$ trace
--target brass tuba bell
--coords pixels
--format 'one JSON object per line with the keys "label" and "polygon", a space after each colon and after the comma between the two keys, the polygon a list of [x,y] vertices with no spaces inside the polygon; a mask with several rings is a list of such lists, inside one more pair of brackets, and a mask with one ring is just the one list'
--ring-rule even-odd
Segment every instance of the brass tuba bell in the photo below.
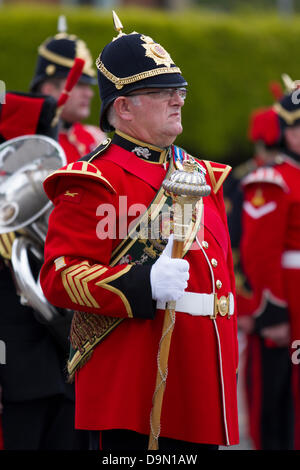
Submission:
{"label": "brass tuba bell", "polygon": [[43,181],[51,173],[66,164],[66,158],[63,149],[54,139],[40,135],[31,135],[11,139],[0,145],[0,237],[4,240],[5,234],[10,234],[6,239],[12,240],[10,264],[12,268],[17,291],[20,296],[21,303],[32,308],[38,321],[46,325],[63,347],[67,347],[68,332],[70,324],[71,312],[57,309],[47,301],[41,289],[39,279],[39,272],[43,262],[44,243],[46,238],[49,216],[53,206],[46,195],[43,188]]}

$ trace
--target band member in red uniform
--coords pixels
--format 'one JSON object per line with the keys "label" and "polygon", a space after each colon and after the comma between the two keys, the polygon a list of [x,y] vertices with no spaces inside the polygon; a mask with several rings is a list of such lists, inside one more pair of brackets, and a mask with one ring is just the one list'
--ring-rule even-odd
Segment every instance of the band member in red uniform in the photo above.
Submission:
{"label": "band member in red uniform", "polygon": [[[27,296],[20,288],[16,281],[18,274],[12,261],[12,253],[15,241],[20,237],[26,237],[28,227],[0,234],[0,293],[1,297],[0,338],[5,345],[5,361],[0,363],[0,418],[0,449],[2,441],[5,450],[87,450],[87,433],[74,430],[75,399],[74,386],[66,381],[65,359],[69,349],[67,332],[70,326],[70,315],[61,317],[61,327],[65,337],[63,343],[53,333],[52,325],[43,319],[41,314],[22,298]],[[53,97],[9,92],[6,96],[5,104],[0,105],[0,143],[9,142],[15,138],[32,135],[46,136],[54,142],[57,138],[57,126],[51,126],[57,111],[57,102]],[[33,156],[28,148],[20,162],[19,168],[13,165],[9,173],[5,164],[5,147],[1,152],[1,203],[3,207],[6,179],[6,175],[23,171],[26,161],[32,163]],[[35,215],[36,208],[23,185],[22,197],[26,199],[26,215]],[[39,198],[38,184],[32,176],[27,180],[35,186],[33,197]],[[8,186],[13,198],[13,183]],[[22,207],[17,213],[22,215]]]}
{"label": "band member in red uniform", "polygon": [[[150,415],[157,371],[157,357],[166,303],[169,299],[177,301],[176,318],[169,355],[168,374],[162,408],[159,447],[161,451],[215,449],[220,445],[238,444],[238,428],[236,378],[238,355],[234,279],[231,250],[222,191],[222,185],[231,168],[224,164],[194,159],[172,143],[182,131],[181,112],[187,92],[187,83],[165,49],[148,36],[138,33],[124,34],[119,26],[119,35],[104,48],[97,61],[100,95],[102,102],[100,121],[103,131],[116,130],[112,141],[107,140],[88,156],[56,172],[45,181],[45,190],[55,206],[51,215],[45,249],[45,261],[41,273],[41,282],[45,295],[51,303],[75,310],[70,336],[72,345],[68,368],[71,377],[75,375],[76,395],[76,428],[91,430],[92,448],[107,450],[146,450],[150,431]],[[211,189],[210,195],[203,198],[203,211],[199,210],[190,227],[190,234],[186,242],[184,259],[171,259],[172,236],[167,245],[162,235],[167,225],[169,200],[161,185],[168,172],[181,165],[181,159],[193,161]],[[155,234],[151,232],[156,220],[163,231]],[[132,236],[142,225],[147,235]],[[148,218],[150,208],[153,217]]]}
{"label": "band member in red uniform", "polygon": [[[241,297],[239,303],[252,320],[252,330],[271,346],[284,347],[290,344],[293,350],[295,340],[300,339],[300,326],[297,295],[297,288],[300,277],[300,265],[298,261],[300,249],[300,194],[299,190],[300,160],[299,132],[300,128],[298,90],[296,89],[286,95],[273,106],[274,118],[277,122],[278,132],[277,144],[280,149],[277,156],[271,162],[248,175],[243,181],[244,198],[242,223],[241,256],[243,268],[252,291],[252,295]],[[294,401],[295,427],[295,448],[299,448],[299,365],[293,363]],[[283,403],[289,404],[288,392],[283,392]],[[274,420],[266,415],[266,426],[272,421],[274,426]],[[276,424],[280,427],[280,413]]]}
{"label": "band member in red uniform", "polygon": [[65,86],[67,76],[74,63],[75,58],[79,57],[83,59],[85,63],[82,75],[76,85],[73,89],[61,113],[61,121],[59,131],[59,142],[65,152],[68,163],[78,160],[79,158],[95,149],[100,142],[105,138],[105,133],[95,126],[81,123],[89,117],[91,100],[94,94],[92,86],[97,84],[96,75],[91,54],[84,41],[74,35],[67,34],[63,25],[63,17],[60,17],[59,26],[59,32],[53,37],[47,39],[38,47],[38,55],[35,73],[30,86],[30,90],[35,93],[39,93],[53,96],[57,101],[60,96]]}
{"label": "band member in red uniform", "polygon": [[249,308],[249,294],[251,297],[251,290],[240,261],[240,243],[242,234],[243,190],[241,183],[246,176],[260,167],[273,164],[278,154],[278,139],[279,129],[278,118],[271,105],[269,108],[262,108],[254,111],[251,116],[249,130],[249,137],[255,148],[255,153],[253,158],[235,168],[233,172],[233,178],[229,179],[230,187],[226,180],[225,194],[229,200],[228,223],[234,257],[238,313],[238,324],[241,342],[245,347],[241,348],[242,360],[242,371],[239,376],[245,399],[246,423],[246,431],[251,440],[252,447],[257,450],[280,450],[293,448],[293,412],[292,399],[291,364],[289,346],[276,343],[265,337],[261,336],[260,330],[254,328],[254,319]]}

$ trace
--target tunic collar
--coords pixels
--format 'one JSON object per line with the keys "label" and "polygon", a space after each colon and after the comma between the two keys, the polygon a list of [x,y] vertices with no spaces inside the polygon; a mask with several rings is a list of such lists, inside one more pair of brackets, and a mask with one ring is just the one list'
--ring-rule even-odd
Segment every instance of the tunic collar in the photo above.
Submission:
{"label": "tunic collar", "polygon": [[132,137],[118,130],[117,129],[111,142],[133,153],[138,157],[150,163],[163,164],[166,162],[169,148],[163,148],[157,147],[151,144],[146,143]]}

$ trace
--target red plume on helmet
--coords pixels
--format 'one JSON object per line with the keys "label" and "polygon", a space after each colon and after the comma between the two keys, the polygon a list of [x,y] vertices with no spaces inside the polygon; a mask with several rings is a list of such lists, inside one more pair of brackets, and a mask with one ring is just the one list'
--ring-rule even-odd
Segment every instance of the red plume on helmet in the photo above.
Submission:
{"label": "red plume on helmet", "polygon": [[249,135],[249,139],[253,142],[263,141],[267,146],[271,146],[275,145],[279,142],[280,136],[280,127],[277,113],[275,111],[272,107],[255,110],[252,114],[250,118]]}
{"label": "red plume on helmet", "polygon": [[57,103],[57,109],[55,117],[51,124],[53,128],[57,123],[63,108],[73,88],[77,83],[82,73],[83,68],[85,63],[83,59],[79,58],[76,58],[73,66],[68,74],[66,82],[65,87],[60,96]]}
{"label": "red plume on helmet", "polygon": [[[280,125],[277,112],[274,110],[273,106],[269,106],[271,107],[261,108],[253,111],[250,117],[250,121],[248,135],[249,139],[253,142],[257,142],[261,141],[267,146],[273,146],[279,143],[281,135]],[[280,83],[272,80],[269,84],[269,90],[276,101],[279,101],[284,95],[283,89]]]}
{"label": "red plume on helmet", "polygon": [[284,93],[283,89],[280,83],[276,81],[271,81],[269,84],[269,89],[272,95],[276,101],[281,99],[283,97]]}

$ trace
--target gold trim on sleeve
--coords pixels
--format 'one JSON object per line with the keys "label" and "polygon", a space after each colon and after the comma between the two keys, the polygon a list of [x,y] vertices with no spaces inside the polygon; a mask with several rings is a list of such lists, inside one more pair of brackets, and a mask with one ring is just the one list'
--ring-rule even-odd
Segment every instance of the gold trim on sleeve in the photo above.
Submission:
{"label": "gold trim on sleeve", "polygon": [[[62,283],[71,300],[74,304],[91,307],[101,308],[90,292],[88,284],[95,279],[99,277],[109,269],[99,264],[91,266],[87,260],[78,264],[70,266],[61,273]],[[118,289],[110,285],[109,282],[113,281],[129,271],[133,266],[128,264],[125,268],[111,276],[110,276],[95,283],[95,285],[108,290],[114,293],[120,297],[126,309],[128,316],[132,318],[133,316],[131,307],[125,295]]]}
{"label": "gold trim on sleeve", "polygon": [[87,262],[83,262],[78,265],[73,265],[70,267],[64,270],[61,274],[63,285],[69,296],[72,302],[76,304],[84,305],[74,285],[73,276],[77,274],[83,270],[86,265],[87,267],[88,263]]}
{"label": "gold trim on sleeve", "polygon": [[100,307],[96,301],[91,294],[88,287],[88,283],[94,279],[100,276],[108,269],[103,267],[96,265],[84,272],[84,271],[79,274],[75,277],[75,283],[81,296],[85,302],[85,304],[98,308]]}
{"label": "gold trim on sleeve", "polygon": [[133,265],[127,265],[125,268],[115,274],[96,283],[96,285],[108,290],[114,293],[120,297],[126,309],[128,317],[133,318],[132,310],[130,304],[127,299],[123,292],[116,288],[110,285],[108,285],[108,283],[118,278],[126,273],[131,269]]}
{"label": "gold trim on sleeve", "polygon": [[90,307],[101,308],[97,302],[93,297],[89,290],[88,283],[92,280],[98,277],[104,273],[108,269],[100,265],[95,265],[91,267],[87,261],[83,261],[82,263],[69,267],[63,271],[62,271],[61,275],[63,284],[72,302],[76,304],[83,305]]}

